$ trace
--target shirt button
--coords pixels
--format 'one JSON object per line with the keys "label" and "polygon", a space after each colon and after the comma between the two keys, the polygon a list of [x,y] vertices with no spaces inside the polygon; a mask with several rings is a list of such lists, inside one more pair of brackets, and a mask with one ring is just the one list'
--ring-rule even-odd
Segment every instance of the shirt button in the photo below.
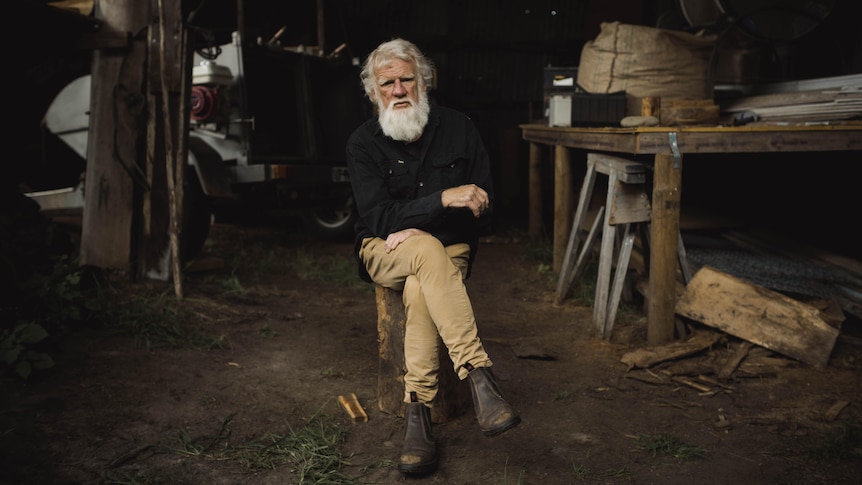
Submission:
{"label": "shirt button", "polygon": [[419,182],[419,186],[421,187],[424,187],[424,182]]}

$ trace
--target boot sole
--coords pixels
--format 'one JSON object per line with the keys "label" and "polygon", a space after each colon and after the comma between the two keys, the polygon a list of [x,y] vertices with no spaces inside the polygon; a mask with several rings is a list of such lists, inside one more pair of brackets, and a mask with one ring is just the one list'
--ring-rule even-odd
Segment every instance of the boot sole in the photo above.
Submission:
{"label": "boot sole", "polygon": [[496,428],[491,429],[487,430],[483,430],[483,435],[490,437],[499,435],[521,423],[521,419],[518,415],[510,420],[501,425]]}
{"label": "boot sole", "polygon": [[399,472],[410,475],[424,475],[432,473],[437,467],[437,460],[432,463],[410,465],[398,464],[397,469],[398,467]]}

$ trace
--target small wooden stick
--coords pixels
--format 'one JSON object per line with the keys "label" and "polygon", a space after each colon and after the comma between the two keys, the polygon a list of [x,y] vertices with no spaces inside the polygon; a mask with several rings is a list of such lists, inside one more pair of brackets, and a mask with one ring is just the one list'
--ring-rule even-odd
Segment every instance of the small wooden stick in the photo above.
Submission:
{"label": "small wooden stick", "polygon": [[339,395],[338,398],[339,402],[354,422],[368,422],[368,417],[362,406],[359,403],[355,394],[351,393],[347,395]]}

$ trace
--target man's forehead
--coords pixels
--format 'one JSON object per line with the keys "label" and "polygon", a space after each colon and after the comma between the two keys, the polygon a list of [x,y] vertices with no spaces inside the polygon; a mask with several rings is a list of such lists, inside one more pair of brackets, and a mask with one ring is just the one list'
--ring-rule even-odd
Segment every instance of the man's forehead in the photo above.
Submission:
{"label": "man's forehead", "polygon": [[378,69],[377,74],[377,78],[395,78],[402,77],[406,75],[414,75],[415,65],[411,62],[406,61],[399,59],[393,59]]}

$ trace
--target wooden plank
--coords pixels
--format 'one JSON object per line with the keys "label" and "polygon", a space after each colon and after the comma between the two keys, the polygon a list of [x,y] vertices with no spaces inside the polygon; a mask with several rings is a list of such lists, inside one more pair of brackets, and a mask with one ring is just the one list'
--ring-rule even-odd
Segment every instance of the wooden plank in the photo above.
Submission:
{"label": "wooden plank", "polygon": [[627,365],[628,369],[639,368],[648,368],[659,363],[684,357],[696,354],[716,344],[722,336],[718,333],[713,331],[698,331],[690,340],[673,342],[663,345],[637,349],[626,353],[621,358],[621,362]]}
{"label": "wooden plank", "polygon": [[738,98],[726,103],[723,107],[723,111],[742,111],[773,107],[782,107],[811,104],[831,102],[837,99],[857,99],[862,100],[862,92],[847,92],[845,93],[833,91],[810,91],[806,92],[766,94],[750,96]]}
{"label": "wooden plank", "polygon": [[358,401],[358,400],[354,392],[347,395],[339,395],[338,400],[341,405],[349,415],[353,422],[368,422],[368,416],[364,409]]}
{"label": "wooden plank", "polygon": [[651,208],[649,195],[645,184],[630,184],[617,180],[613,192],[613,196],[611,199],[611,205],[609,223],[613,225],[641,222],[646,222],[650,220]]}
{"label": "wooden plank", "polygon": [[[88,151],[85,176],[87,189],[84,194],[80,264],[106,269],[129,270],[131,265],[133,206],[137,188],[130,173],[138,176],[137,181],[142,182],[143,178],[138,164],[141,153],[142,126],[140,120],[143,107],[141,100],[145,94],[138,89],[144,84],[144,67],[147,63],[147,41],[141,38],[124,50],[105,49],[94,52],[92,68],[92,95],[90,101],[90,119]],[[104,22],[107,31],[136,32],[147,25],[151,15],[150,2],[124,1],[104,2],[96,12],[99,21]],[[117,87],[125,87],[126,91],[117,92]]]}
{"label": "wooden plank", "polygon": [[[681,129],[677,136],[680,151],[685,154],[702,153],[731,153],[796,152],[862,150],[862,130],[829,130],[745,131],[738,130],[706,131],[688,131]],[[667,132],[643,132],[638,138],[637,153],[669,153]]]}
{"label": "wooden plank", "polygon": [[[573,261],[577,254],[582,229],[594,187],[596,176],[595,163],[588,155],[587,169],[579,196],[579,200],[571,227],[569,238],[563,257],[555,298],[555,304],[560,305],[565,297],[577,272],[577,267],[573,270]],[[590,239],[594,238],[598,222],[597,220],[590,232]],[[585,250],[589,250],[590,241]],[[604,206],[599,211],[603,214]]]}
{"label": "wooden plank", "polygon": [[645,154],[670,153],[668,142],[668,132],[677,132],[679,150],[684,154],[695,153],[794,152],[862,150],[862,124],[800,126],[778,125],[773,124],[736,127],[720,126],[643,127],[633,128],[606,128],[584,127],[564,128],[539,125],[521,125],[523,140],[554,146],[558,145],[589,150],[616,152],[622,154]]}
{"label": "wooden plank", "polygon": [[705,265],[694,276],[676,305],[677,313],[758,345],[809,364],[820,369],[825,368],[839,333],[837,329],[830,326],[821,318],[817,309],[773,291],[749,283]]}
{"label": "wooden plank", "polygon": [[542,213],[543,209],[542,198],[542,159],[541,152],[543,147],[539,143],[531,142],[529,146],[529,235],[530,239],[534,241],[539,240],[542,234]]}
{"label": "wooden plank", "polygon": [[717,125],[719,121],[720,111],[719,106],[714,104],[712,99],[684,100],[680,99],[678,100],[669,100],[663,103],[661,107],[661,114],[660,118],[663,126],[686,125]]}
{"label": "wooden plank", "polygon": [[725,363],[721,367],[716,374],[720,378],[726,378],[730,377],[742,361],[747,355],[752,345],[751,342],[742,342],[737,349]]}
{"label": "wooden plank", "polygon": [[609,292],[611,277],[613,252],[614,252],[617,227],[609,225],[610,213],[609,209],[613,203],[614,192],[613,188],[616,181],[616,171],[612,169],[608,179],[608,187],[606,195],[606,210],[604,216],[602,235],[593,306],[593,317],[597,338],[609,339],[609,335],[605,336],[605,330],[607,319]]}
{"label": "wooden plank", "polygon": [[648,341],[650,345],[659,345],[673,340],[674,330],[674,313],[680,204],[681,200],[681,185],[682,155],[679,156],[678,166],[675,166],[674,156],[667,154],[657,154],[655,158],[655,171],[652,200],[652,215],[650,244],[648,314]]}
{"label": "wooden plank", "polygon": [[564,256],[562,249],[566,247],[571,226],[575,203],[573,189],[573,176],[570,150],[563,146],[556,146],[554,170],[555,178],[555,194],[553,240],[554,253],[553,258],[553,267],[555,272],[559,273],[562,267]]}

